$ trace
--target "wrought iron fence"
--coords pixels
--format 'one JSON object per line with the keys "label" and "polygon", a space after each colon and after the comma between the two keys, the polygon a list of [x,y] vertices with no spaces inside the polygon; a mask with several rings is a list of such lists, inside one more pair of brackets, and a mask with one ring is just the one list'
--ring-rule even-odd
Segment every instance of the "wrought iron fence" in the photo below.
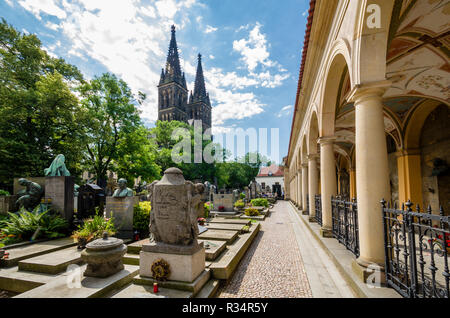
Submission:
{"label": "wrought iron fence", "polygon": [[415,298],[449,298],[449,281],[450,277],[449,268],[450,236],[449,216],[445,216],[442,206],[438,215],[433,213],[430,206],[425,213],[421,213],[419,205],[414,212],[412,209],[413,204],[409,201],[399,211],[396,205],[392,208],[381,200],[384,226],[386,280],[388,285],[393,288],[404,297]]}
{"label": "wrought iron fence", "polygon": [[305,208],[307,215],[311,214],[309,212],[309,196],[307,196],[306,199],[306,210]]}
{"label": "wrought iron fence", "polygon": [[315,195],[315,218],[317,223],[321,226],[322,226],[322,210],[321,199],[321,195]]}
{"label": "wrought iron fence", "polygon": [[359,247],[358,224],[358,218],[356,198],[350,202],[345,200],[339,196],[331,198],[332,206],[332,231],[334,237],[357,257],[359,257]]}

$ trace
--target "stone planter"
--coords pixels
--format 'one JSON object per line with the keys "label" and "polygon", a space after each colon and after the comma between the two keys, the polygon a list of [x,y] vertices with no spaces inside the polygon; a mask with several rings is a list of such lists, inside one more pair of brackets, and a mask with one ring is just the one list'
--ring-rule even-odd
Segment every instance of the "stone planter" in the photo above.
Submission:
{"label": "stone planter", "polygon": [[127,247],[121,239],[107,237],[109,236],[105,233],[102,239],[98,239],[86,245],[86,249],[81,254],[82,259],[88,264],[83,276],[104,278],[115,274],[124,269],[122,258],[127,253]]}

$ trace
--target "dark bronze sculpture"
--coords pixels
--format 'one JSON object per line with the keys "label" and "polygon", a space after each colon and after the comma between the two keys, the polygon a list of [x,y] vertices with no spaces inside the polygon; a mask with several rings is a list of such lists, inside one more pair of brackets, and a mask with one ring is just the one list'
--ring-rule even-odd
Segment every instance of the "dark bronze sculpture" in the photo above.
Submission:
{"label": "dark bronze sculpture", "polygon": [[17,205],[20,210],[22,207],[31,212],[39,203],[43,195],[43,189],[38,183],[32,182],[22,177],[19,181],[20,185],[27,188],[19,192],[18,191],[19,198],[16,202],[16,207]]}
{"label": "dark bronze sculpture", "polygon": [[118,181],[119,188],[114,191],[113,197],[129,197],[133,196],[133,191],[129,188],[127,188],[127,180],[122,178]]}

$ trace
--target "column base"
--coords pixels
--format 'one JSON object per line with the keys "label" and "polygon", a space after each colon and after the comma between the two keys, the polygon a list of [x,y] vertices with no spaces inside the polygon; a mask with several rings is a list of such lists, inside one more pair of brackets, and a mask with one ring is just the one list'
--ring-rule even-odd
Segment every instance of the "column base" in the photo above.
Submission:
{"label": "column base", "polygon": [[311,223],[317,223],[317,221],[315,217],[316,216],[309,216],[309,220],[307,220]]}
{"label": "column base", "polygon": [[321,228],[320,231],[320,235],[325,238],[332,238],[333,236],[332,229],[325,228]]}
{"label": "column base", "polygon": [[361,281],[369,285],[376,287],[382,287],[386,286],[386,282],[385,271],[384,267],[379,264],[373,263],[367,263],[358,259],[352,260],[352,270],[358,277]]}
{"label": "column base", "polygon": [[309,215],[309,212],[306,210],[302,210],[302,215]]}

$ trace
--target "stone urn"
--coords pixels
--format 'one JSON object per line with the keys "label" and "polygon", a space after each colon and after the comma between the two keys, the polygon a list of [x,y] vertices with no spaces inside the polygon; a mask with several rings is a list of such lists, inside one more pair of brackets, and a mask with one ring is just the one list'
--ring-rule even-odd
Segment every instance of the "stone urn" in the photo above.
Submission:
{"label": "stone urn", "polygon": [[84,273],[84,276],[93,277],[99,277],[104,278],[112,275],[124,269],[122,257],[127,253],[127,246],[123,244],[123,240],[111,237],[109,237],[106,231],[101,238],[87,244],[85,249],[81,254],[82,259],[87,263],[87,267]]}

